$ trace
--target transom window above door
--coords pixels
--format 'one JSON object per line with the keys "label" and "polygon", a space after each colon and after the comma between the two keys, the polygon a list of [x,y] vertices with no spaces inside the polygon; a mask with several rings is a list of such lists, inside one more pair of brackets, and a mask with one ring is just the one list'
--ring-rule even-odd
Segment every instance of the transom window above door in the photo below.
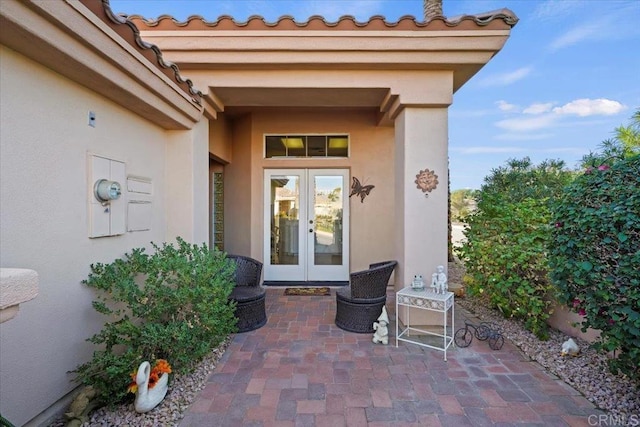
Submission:
{"label": "transom window above door", "polygon": [[265,158],[271,158],[294,157],[296,158],[339,157],[348,157],[349,151],[349,136],[344,134],[332,134],[330,135],[265,135]]}

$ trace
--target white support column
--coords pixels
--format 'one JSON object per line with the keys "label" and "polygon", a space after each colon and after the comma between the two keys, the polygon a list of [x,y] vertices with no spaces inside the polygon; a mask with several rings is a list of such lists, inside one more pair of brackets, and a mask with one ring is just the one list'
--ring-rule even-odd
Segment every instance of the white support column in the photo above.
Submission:
{"label": "white support column", "polygon": [[[448,108],[405,107],[395,119],[396,162],[395,167],[395,208],[397,225],[396,240],[396,256],[399,262],[399,270],[396,275],[396,290],[409,285],[415,274],[421,274],[428,286],[431,282],[431,276],[439,264],[447,267],[447,198],[448,154]],[[438,182],[437,187],[426,194],[416,186],[416,175],[426,169],[435,172]]]}

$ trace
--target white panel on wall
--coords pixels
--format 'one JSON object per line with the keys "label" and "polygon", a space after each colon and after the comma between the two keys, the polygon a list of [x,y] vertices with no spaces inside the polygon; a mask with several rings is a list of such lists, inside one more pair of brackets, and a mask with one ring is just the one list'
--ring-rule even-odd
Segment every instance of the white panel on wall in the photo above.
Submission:
{"label": "white panel on wall", "polygon": [[137,176],[127,176],[128,203],[127,214],[127,231],[146,231],[151,229],[152,219],[152,192],[153,188],[151,179]]}
{"label": "white panel on wall", "polygon": [[146,231],[151,229],[152,217],[152,205],[150,201],[129,201],[128,206],[128,231]]}
{"label": "white panel on wall", "polygon": [[[110,202],[111,206],[110,225],[110,235],[118,235],[126,233],[126,203],[124,193],[121,197]],[[125,162],[110,160],[111,173],[109,179],[120,183],[122,187],[124,187],[126,180]]]}
{"label": "white panel on wall", "polygon": [[126,233],[126,203],[122,195],[118,198],[105,203],[97,199],[94,193],[94,185],[98,180],[105,179],[118,182],[121,187],[124,186],[126,178],[126,168],[124,162],[93,154],[88,154],[88,164],[89,216],[89,237],[92,238],[110,236],[122,234]]}
{"label": "white panel on wall", "polygon": [[89,155],[89,180],[88,184],[89,188],[89,237],[97,237],[108,236],[110,231],[110,211],[109,206],[103,206],[101,202],[94,195],[93,190],[95,182],[99,179],[108,178],[110,175],[110,164],[109,159],[97,156]]}
{"label": "white panel on wall", "polygon": [[150,196],[152,193],[152,184],[150,179],[148,178],[132,176],[127,177],[127,190],[131,193],[149,194]]}

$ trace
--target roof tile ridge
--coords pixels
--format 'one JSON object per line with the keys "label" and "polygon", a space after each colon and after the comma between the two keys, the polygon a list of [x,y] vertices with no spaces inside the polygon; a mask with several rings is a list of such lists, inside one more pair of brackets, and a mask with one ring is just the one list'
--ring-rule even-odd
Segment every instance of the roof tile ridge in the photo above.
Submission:
{"label": "roof tile ridge", "polygon": [[382,15],[371,16],[367,21],[359,21],[352,15],[342,15],[335,21],[329,21],[321,15],[312,15],[304,21],[298,21],[291,15],[283,15],[273,22],[268,21],[261,15],[251,15],[244,21],[237,20],[231,15],[220,15],[215,21],[209,21],[201,15],[191,15],[185,21],[180,21],[170,15],[163,14],[155,19],[150,19],[137,15],[130,15],[126,17],[130,20],[138,20],[147,27],[156,27],[166,20],[170,20],[175,27],[187,27],[193,21],[197,20],[206,27],[218,27],[224,21],[230,21],[235,27],[242,28],[249,26],[254,21],[258,21],[267,28],[276,28],[285,20],[300,28],[309,27],[314,21],[319,21],[325,26],[331,28],[336,27],[347,21],[356,27],[361,28],[366,27],[376,21],[381,21],[387,28],[394,28],[402,25],[407,21],[420,28],[428,27],[431,22],[440,21],[448,27],[456,27],[464,21],[471,21],[480,26],[485,26],[496,20],[501,19],[512,28],[520,20],[509,8],[503,8],[492,11],[473,15],[465,14],[447,18],[441,14],[425,21],[418,21],[414,15],[403,15],[394,22],[387,21],[386,17]]}
{"label": "roof tile ridge", "polygon": [[173,71],[174,79],[184,91],[186,85],[186,92],[191,95],[192,100],[199,105],[202,105],[202,92],[194,87],[193,83],[190,79],[182,77],[178,66],[172,62],[165,60],[160,49],[154,44],[142,40],[140,31],[132,21],[125,15],[117,14],[112,11],[108,0],[102,0],[103,8],[108,19],[113,23],[117,25],[124,25],[132,31],[136,45],[143,50],[150,50],[154,53],[157,60],[157,65],[165,69],[170,69]]}
{"label": "roof tile ridge", "polygon": [[315,21],[321,21],[326,27],[335,27],[346,21],[348,21],[357,27],[365,27],[369,25],[374,21],[382,21],[386,27],[395,27],[403,21],[408,20],[419,26],[424,26],[427,24],[416,21],[415,17],[411,15],[405,15],[401,17],[395,22],[389,22],[384,15],[374,15],[365,21],[359,21],[354,15],[343,15],[334,21],[330,21],[321,15],[312,15],[304,21],[298,21],[293,15],[282,15],[278,17],[276,21],[267,21],[262,15],[251,15],[244,21],[237,20],[233,16],[227,15],[221,15],[216,19],[211,21],[200,15],[191,15],[185,21],[180,21],[170,15],[164,14],[154,19],[145,17],[137,14],[125,15],[129,20],[137,20],[147,27],[156,27],[162,24],[162,21],[169,20],[175,27],[187,27],[192,21],[197,20],[207,27],[217,27],[223,21],[229,21],[237,27],[246,27],[253,21],[259,20],[266,27],[276,27],[284,21],[288,21],[300,28],[307,27]]}
{"label": "roof tile ridge", "polygon": [[490,24],[493,20],[502,19],[508,26],[514,27],[519,20],[516,14],[508,8],[499,9],[482,13],[470,15],[466,14],[447,18],[440,16],[432,18],[435,19],[439,19],[443,18],[445,24],[449,26],[455,26],[465,20],[471,20],[480,26],[485,26]]}
{"label": "roof tile ridge", "polygon": [[139,20],[145,25],[149,27],[153,27],[157,26],[164,20],[170,20],[175,25],[180,27],[188,25],[188,24],[192,19],[203,18],[199,15],[193,15],[188,17],[186,21],[179,21],[172,16],[173,15],[163,14],[155,18],[148,18],[138,14],[133,14],[129,15],[125,14],[119,14],[125,17],[131,21],[135,20]]}

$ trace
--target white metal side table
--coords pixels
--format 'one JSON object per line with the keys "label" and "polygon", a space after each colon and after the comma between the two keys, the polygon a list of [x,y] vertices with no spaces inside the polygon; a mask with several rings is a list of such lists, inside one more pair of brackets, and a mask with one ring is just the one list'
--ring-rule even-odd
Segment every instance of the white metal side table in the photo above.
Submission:
{"label": "white metal side table", "polygon": [[[455,311],[454,302],[454,292],[447,292],[443,294],[438,294],[431,290],[415,290],[410,287],[406,287],[396,293],[396,347],[398,347],[398,341],[404,341],[444,352],[444,360],[447,361],[446,351],[453,342],[454,320]],[[432,311],[442,313],[443,317],[443,334],[440,334],[416,328],[411,326],[410,315],[410,309],[406,309],[406,323],[403,329],[400,331],[399,320],[399,307],[406,307]],[[437,346],[428,344],[409,337],[410,332],[417,332],[421,334],[436,336],[442,338],[442,346]],[[447,335],[448,316],[449,312],[451,317],[450,328],[451,333]]]}

